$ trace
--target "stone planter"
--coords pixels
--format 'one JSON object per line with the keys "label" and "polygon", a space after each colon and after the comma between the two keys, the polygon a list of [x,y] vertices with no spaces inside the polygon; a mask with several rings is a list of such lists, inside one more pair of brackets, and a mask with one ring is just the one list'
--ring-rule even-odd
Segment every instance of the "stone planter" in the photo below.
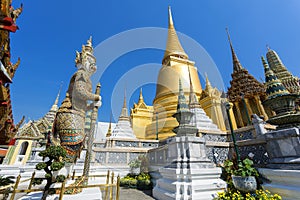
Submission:
{"label": "stone planter", "polygon": [[257,188],[257,184],[256,180],[254,176],[249,176],[245,177],[232,175],[232,179],[234,187],[239,190],[243,192],[252,192],[256,190]]}

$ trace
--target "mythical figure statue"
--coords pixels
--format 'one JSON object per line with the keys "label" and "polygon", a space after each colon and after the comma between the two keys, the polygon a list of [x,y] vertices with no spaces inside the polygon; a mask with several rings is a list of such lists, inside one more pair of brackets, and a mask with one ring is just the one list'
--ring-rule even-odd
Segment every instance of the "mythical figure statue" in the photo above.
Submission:
{"label": "mythical figure statue", "polygon": [[[76,57],[75,62],[78,69],[71,78],[66,96],[57,112],[55,120],[53,126],[53,143],[60,141],[60,145],[67,151],[67,161],[71,163],[76,161],[77,158],[80,154],[86,136],[84,131],[85,125],[85,120],[86,112],[91,109],[95,106],[94,102],[88,105],[88,101],[96,101],[97,106],[100,106],[101,102],[100,101],[101,97],[98,95],[92,93],[92,86],[90,78],[97,68],[96,65],[96,59],[93,54],[93,50],[91,38],[87,42],[87,44],[82,46],[82,53],[76,52]],[[59,140],[55,140],[59,138]]]}
{"label": "mythical figure statue", "polygon": [[256,135],[259,136],[263,135],[268,131],[265,129],[265,125],[266,123],[262,118],[261,119],[258,115],[254,114],[252,116],[252,122],[256,132]]}

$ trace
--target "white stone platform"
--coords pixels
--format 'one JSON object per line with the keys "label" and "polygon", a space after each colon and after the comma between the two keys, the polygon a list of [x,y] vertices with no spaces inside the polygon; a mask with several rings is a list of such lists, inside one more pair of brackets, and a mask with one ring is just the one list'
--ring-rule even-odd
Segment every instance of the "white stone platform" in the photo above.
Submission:
{"label": "white stone platform", "polygon": [[226,188],[226,183],[220,179],[221,169],[214,166],[211,161],[207,158],[205,150],[205,140],[202,138],[190,136],[182,136],[180,137],[175,137],[170,140],[167,146],[167,153],[168,158],[171,162],[171,164],[160,168],[159,172],[161,176],[156,182],[156,184],[153,190],[153,198],[160,200],[208,200],[213,199],[217,192],[222,191]]}
{"label": "white stone platform", "polygon": [[276,193],[280,195],[281,196],[283,200],[291,200],[300,199],[300,170],[291,170],[273,169],[261,168],[260,167],[259,172],[261,174],[270,181],[269,183],[265,183],[262,185],[264,189],[268,190],[272,193]]}

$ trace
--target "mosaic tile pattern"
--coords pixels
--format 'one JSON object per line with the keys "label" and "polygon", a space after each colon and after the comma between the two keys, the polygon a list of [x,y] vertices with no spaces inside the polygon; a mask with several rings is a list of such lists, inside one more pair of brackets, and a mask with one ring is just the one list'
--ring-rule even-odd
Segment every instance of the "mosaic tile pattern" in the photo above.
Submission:
{"label": "mosaic tile pattern", "polygon": [[124,141],[116,141],[115,146],[122,147],[138,147],[138,142]]}
{"label": "mosaic tile pattern", "polygon": [[115,152],[110,152],[109,154],[108,163],[111,164],[126,164],[127,162],[127,153]]}

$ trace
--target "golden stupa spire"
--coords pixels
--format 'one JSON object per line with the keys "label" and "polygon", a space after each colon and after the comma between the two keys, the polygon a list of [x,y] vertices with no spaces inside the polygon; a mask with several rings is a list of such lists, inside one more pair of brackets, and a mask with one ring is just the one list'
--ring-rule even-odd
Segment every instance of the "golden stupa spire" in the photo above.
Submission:
{"label": "golden stupa spire", "polygon": [[242,69],[243,69],[242,65],[241,65],[235,52],[233,47],[231,39],[229,33],[228,28],[226,28],[226,30],[228,38],[230,45],[232,55],[233,65],[233,71],[238,71]]}
{"label": "golden stupa spire", "polygon": [[112,114],[110,114],[110,121],[107,133],[106,132],[106,137],[110,137],[112,132],[111,124],[112,120]]}
{"label": "golden stupa spire", "polygon": [[168,36],[166,48],[163,60],[168,57],[170,56],[174,56],[183,58],[188,59],[188,55],[186,54],[179,41],[174,25],[171,10],[171,8],[170,5],[168,9],[169,13],[169,21],[168,32]]}
{"label": "golden stupa spire", "polygon": [[206,80],[206,84],[205,82],[206,86],[205,90],[207,91],[210,91],[212,89],[211,82],[209,80],[207,73],[205,73]]}
{"label": "golden stupa spire", "polygon": [[139,101],[143,101],[143,99],[142,88],[140,88]]}

